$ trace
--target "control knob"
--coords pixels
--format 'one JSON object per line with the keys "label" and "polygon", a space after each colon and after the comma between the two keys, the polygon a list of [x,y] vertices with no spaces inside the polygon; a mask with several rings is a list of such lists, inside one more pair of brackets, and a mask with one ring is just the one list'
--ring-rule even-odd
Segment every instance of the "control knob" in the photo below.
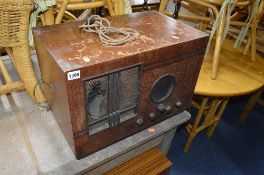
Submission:
{"label": "control knob", "polygon": [[157,106],[157,110],[162,113],[166,112],[165,111],[165,107],[166,108],[164,104],[162,103]]}
{"label": "control knob", "polygon": [[135,123],[136,123],[136,125],[140,127],[141,126],[144,124],[144,120],[140,118],[141,119],[137,119]]}
{"label": "control knob", "polygon": [[155,120],[156,116],[155,117],[155,113],[150,113],[148,117],[151,121]]}
{"label": "control knob", "polygon": [[177,109],[183,108],[182,107],[182,103],[179,101],[177,101],[176,104],[175,104]]}
{"label": "control knob", "polygon": [[172,107],[170,106],[166,106],[165,109],[166,112],[170,112],[172,109]]}

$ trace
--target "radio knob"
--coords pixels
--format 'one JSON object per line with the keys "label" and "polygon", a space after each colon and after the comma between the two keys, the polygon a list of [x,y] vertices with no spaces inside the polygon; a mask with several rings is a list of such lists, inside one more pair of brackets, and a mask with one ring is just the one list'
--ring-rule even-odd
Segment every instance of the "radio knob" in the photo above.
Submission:
{"label": "radio knob", "polygon": [[166,112],[170,112],[172,108],[171,106],[166,106],[165,110]]}
{"label": "radio knob", "polygon": [[151,121],[155,120],[156,116],[155,117],[155,113],[150,113],[149,116],[149,118]]}
{"label": "radio knob", "polygon": [[140,127],[141,126],[144,124],[144,120],[142,119],[137,119],[135,123],[136,123],[136,125]]}
{"label": "radio knob", "polygon": [[157,110],[162,113],[165,112],[165,105],[162,103],[157,106]]}
{"label": "radio knob", "polygon": [[176,108],[180,109],[181,107],[182,109],[182,103],[179,101],[177,101],[176,104]]}

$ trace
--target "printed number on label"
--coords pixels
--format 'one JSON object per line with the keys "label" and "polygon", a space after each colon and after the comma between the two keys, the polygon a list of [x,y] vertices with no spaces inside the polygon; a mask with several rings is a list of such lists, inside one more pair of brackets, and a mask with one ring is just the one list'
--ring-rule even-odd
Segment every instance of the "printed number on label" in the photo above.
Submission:
{"label": "printed number on label", "polygon": [[81,78],[80,77],[80,70],[75,71],[69,72],[68,72],[67,76],[68,74],[68,80],[73,80]]}

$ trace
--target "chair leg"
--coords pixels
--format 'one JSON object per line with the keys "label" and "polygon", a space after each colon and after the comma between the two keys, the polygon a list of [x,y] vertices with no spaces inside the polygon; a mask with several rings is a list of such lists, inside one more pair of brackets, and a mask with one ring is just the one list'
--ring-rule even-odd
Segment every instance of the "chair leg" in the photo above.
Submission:
{"label": "chair leg", "polygon": [[115,15],[118,15],[119,14],[119,10],[118,12],[119,9],[118,6],[118,2],[117,1],[119,0],[113,0],[113,7]]}
{"label": "chair leg", "polygon": [[119,14],[117,15],[123,15],[124,13],[124,2],[125,1],[121,0],[116,1],[118,2],[118,10]]}
{"label": "chair leg", "polygon": [[251,41],[250,39],[251,43],[251,59],[254,63],[256,60],[256,38],[257,22],[256,16],[255,14],[252,20],[251,31]]}
{"label": "chair leg", "polygon": [[55,22],[53,11],[53,8],[49,8],[48,11],[43,14],[44,15],[44,19],[45,25],[53,25]]}
{"label": "chair leg", "polygon": [[112,2],[111,0],[106,0],[107,4],[107,7],[109,11],[110,16],[114,16],[115,14],[113,7]]}
{"label": "chair leg", "polygon": [[217,120],[213,125],[208,128],[207,136],[208,138],[212,136],[216,127],[218,124],[221,118],[226,107],[228,103],[229,99],[227,99],[223,101],[219,110],[215,117]]}
{"label": "chair leg", "polygon": [[260,99],[258,99],[257,103],[262,106],[264,107],[264,100]]}
{"label": "chair leg", "polygon": [[259,90],[251,95],[251,96],[248,102],[241,115],[239,121],[240,123],[244,123],[253,109],[253,108],[257,102],[261,95],[264,90],[264,89],[260,89],[262,90]]}
{"label": "chair leg", "polygon": [[1,72],[4,79],[7,84],[10,83],[12,83],[12,79],[9,74],[2,60],[0,58],[0,72]]}
{"label": "chair leg", "polygon": [[6,68],[2,60],[0,58],[0,71],[2,74],[3,78],[5,82],[5,85],[0,85],[0,95],[7,94],[12,92],[21,90],[25,90],[25,88],[24,83],[20,82],[21,81],[17,82],[13,82],[13,81]]}
{"label": "chair leg", "polygon": [[60,24],[62,20],[64,14],[69,3],[69,0],[63,0],[63,1],[60,8],[55,21],[55,24]]}
{"label": "chair leg", "polygon": [[243,52],[243,55],[247,55],[250,48],[251,38],[249,37]]}
{"label": "chair leg", "polygon": [[41,88],[39,87],[41,86],[36,86],[35,93],[36,96],[34,97],[33,93],[35,85],[36,85],[37,81],[36,75],[34,70],[30,54],[29,46],[26,44],[22,45],[24,46],[13,47],[13,57],[16,67],[18,73],[20,77],[24,83],[26,88],[27,93],[30,95],[33,100],[39,103],[43,103],[46,101]]}
{"label": "chair leg", "polygon": [[197,131],[196,131],[199,125],[200,121],[202,117],[206,107],[209,99],[207,98],[203,98],[200,108],[196,117],[195,118],[194,124],[193,125],[191,129],[187,140],[184,147],[184,151],[185,153],[188,152],[189,149],[191,144],[197,133]]}
{"label": "chair leg", "polygon": [[204,31],[206,30],[208,25],[209,25],[209,22],[205,21],[204,21],[200,23],[199,26],[199,30]]}
{"label": "chair leg", "polygon": [[220,22],[216,35],[216,39],[214,53],[213,58],[212,73],[211,77],[212,79],[216,79],[218,66],[220,54],[222,42],[224,29],[225,23],[226,12],[224,12],[220,18],[221,18]]}
{"label": "chair leg", "polygon": [[246,16],[247,15],[237,12],[235,12],[231,17],[232,22],[233,21],[237,21]]}
{"label": "chair leg", "polygon": [[114,11],[115,15],[120,15],[124,14],[124,4],[123,0],[116,0],[112,1],[114,2]]}
{"label": "chair leg", "polygon": [[124,4],[123,0],[114,0],[114,7],[115,15],[120,15],[124,14]]}
{"label": "chair leg", "polygon": [[159,12],[163,13],[165,10],[167,6],[169,0],[161,0],[160,7],[159,8]]}
{"label": "chair leg", "polygon": [[[248,40],[245,48],[243,54],[246,55],[247,55],[248,52],[252,43],[254,42],[255,43],[251,49],[251,59],[252,61],[256,61],[256,36],[257,26],[259,22],[263,15],[264,11],[264,1],[261,1],[259,6],[258,9],[256,16],[253,18],[252,23],[251,30],[251,34]],[[254,36],[255,41],[253,41],[252,42],[251,37]]]}

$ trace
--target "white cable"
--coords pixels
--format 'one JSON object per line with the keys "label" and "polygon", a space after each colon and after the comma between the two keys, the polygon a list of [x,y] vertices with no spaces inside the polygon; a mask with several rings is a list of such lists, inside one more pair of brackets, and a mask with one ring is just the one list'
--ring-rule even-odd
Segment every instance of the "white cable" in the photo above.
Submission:
{"label": "white cable", "polygon": [[[107,45],[120,45],[132,42],[139,34],[136,30],[129,28],[119,28],[113,27],[111,26],[109,21],[108,20],[97,15],[93,15],[87,18],[87,23],[80,26],[79,27],[86,32],[95,33],[97,33],[98,34],[101,41],[102,42]],[[112,33],[124,35],[123,36],[122,38],[113,38],[108,35]]]}

